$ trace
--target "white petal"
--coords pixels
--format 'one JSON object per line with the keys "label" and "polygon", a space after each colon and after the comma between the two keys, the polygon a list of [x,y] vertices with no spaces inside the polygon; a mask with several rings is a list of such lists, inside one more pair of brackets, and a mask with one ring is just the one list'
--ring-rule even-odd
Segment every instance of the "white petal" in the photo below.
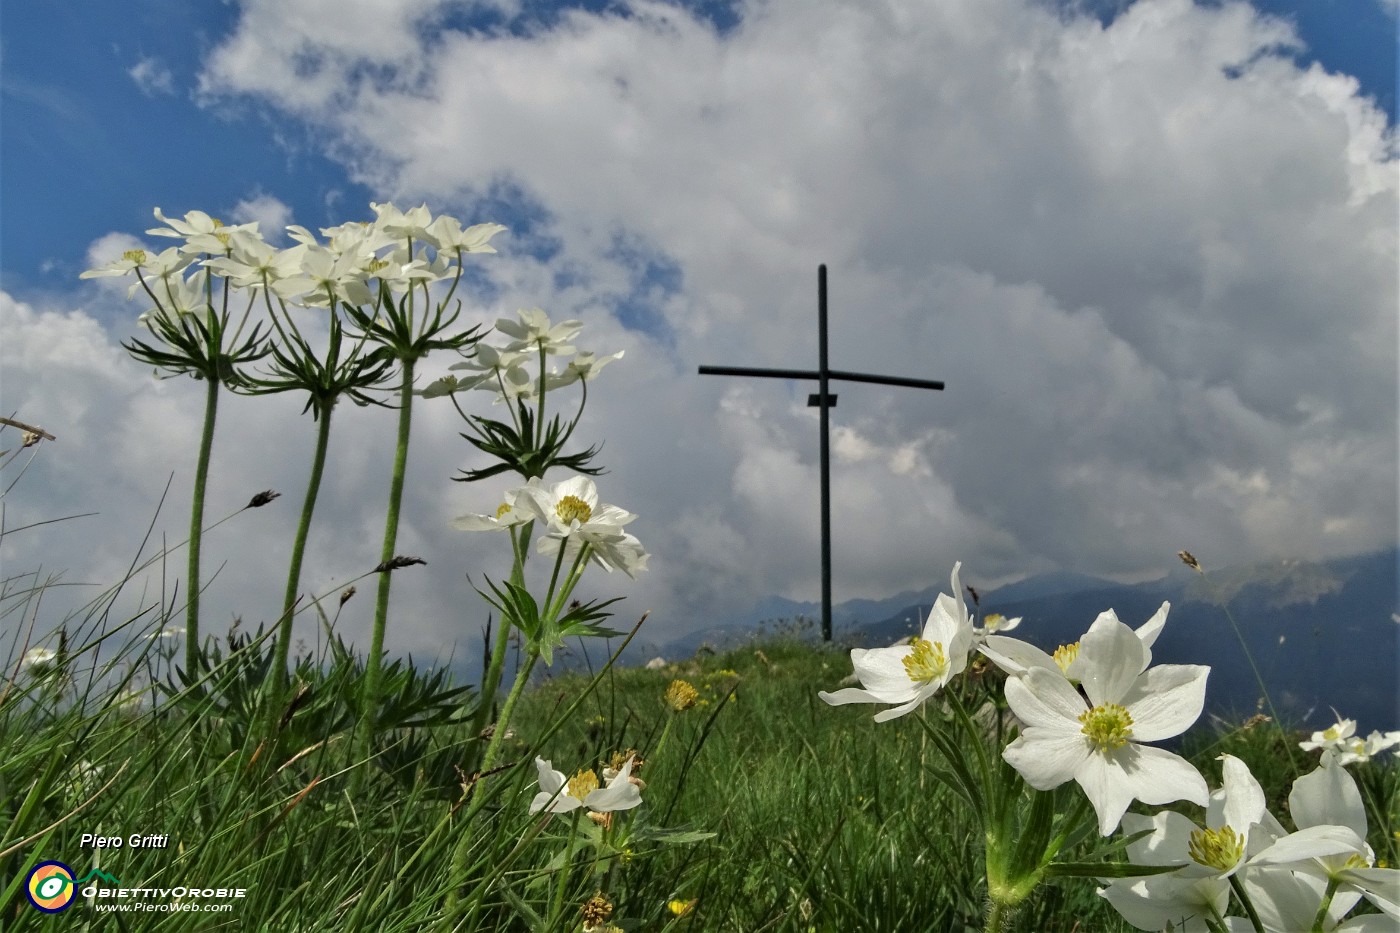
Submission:
{"label": "white petal", "polygon": [[1366,842],[1346,827],[1331,825],[1307,827],[1284,837],[1250,860],[1253,865],[1288,865],[1328,856],[1360,854],[1366,852]]}
{"label": "white petal", "polygon": [[1367,822],[1364,806],[1354,778],[1338,763],[1335,754],[1324,752],[1320,766],[1312,772],[1297,779],[1294,783],[1289,799],[1289,810],[1295,823],[1300,829],[1312,826],[1331,825],[1345,826],[1362,838],[1366,836]]}
{"label": "white petal", "polygon": [[1080,648],[1073,671],[1093,704],[1119,703],[1146,667],[1147,649],[1133,631],[1118,620],[1110,611],[1100,615],[1080,641]]}
{"label": "white petal", "polygon": [[1073,778],[1085,759],[1091,754],[1085,737],[1068,734],[1054,730],[1029,727],[1003,751],[1003,758],[1016,769],[1029,784],[1039,790],[1047,790],[1057,787]]}
{"label": "white petal", "polygon": [[914,651],[908,644],[886,648],[867,650],[859,659],[852,657],[854,670],[862,685],[885,702],[892,703],[904,703],[913,698],[918,691],[903,664],[903,660]]}
{"label": "white petal", "polygon": [[1139,741],[1152,742],[1179,735],[1195,723],[1203,710],[1209,667],[1197,665],[1161,665],[1144,672],[1119,701],[1133,718],[1133,737]]}
{"label": "white petal", "polygon": [[1128,806],[1134,798],[1133,789],[1125,771],[1112,757],[1096,752],[1089,752],[1076,770],[1074,776],[1093,806],[1099,820],[1099,829],[1102,836],[1111,835],[1118,825]]}
{"label": "white petal", "polygon": [[880,703],[884,701],[868,691],[855,688],[845,688],[834,692],[818,691],[819,698],[830,705],[845,705],[859,703]]}
{"label": "white petal", "polygon": [[1224,800],[1222,822],[1244,838],[1248,837],[1250,827],[1260,822],[1267,807],[1267,802],[1263,789],[1242,760],[1230,755],[1222,755]]}
{"label": "white petal", "polygon": [[1128,755],[1116,754],[1112,756],[1123,769],[1125,782],[1135,798],[1149,804],[1163,804],[1178,800],[1187,800],[1202,806],[1207,805],[1209,794],[1205,780],[1189,761],[1171,752],[1148,746],[1132,745],[1133,753]]}
{"label": "white petal", "polygon": [[1149,651],[1147,652],[1146,663],[1150,663],[1150,648],[1155,642],[1164,626],[1171,603],[1165,600],[1154,615],[1143,625],[1134,631],[1135,633]]}
{"label": "white petal", "polygon": [[1082,733],[1082,727],[1077,718],[1087,710],[1086,702],[1057,669],[1032,668],[1020,675],[1009,678],[1006,683],[1005,691],[1007,702],[1019,720],[1026,725]]}
{"label": "white petal", "polygon": [[1017,639],[999,635],[988,635],[980,648],[981,652],[1009,674],[1019,674],[1032,667],[1040,667],[1056,671],[1060,671],[1053,657],[1034,645]]}

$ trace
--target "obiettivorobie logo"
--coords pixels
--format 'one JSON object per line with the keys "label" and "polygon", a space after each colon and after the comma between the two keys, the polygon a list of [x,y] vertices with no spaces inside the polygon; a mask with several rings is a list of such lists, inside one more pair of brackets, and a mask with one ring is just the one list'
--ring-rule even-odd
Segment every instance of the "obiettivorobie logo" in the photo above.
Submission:
{"label": "obiettivorobie logo", "polygon": [[232,909],[233,903],[217,904],[247,897],[247,889],[230,887],[209,887],[193,884],[164,887],[147,887],[127,888],[114,876],[95,868],[79,879],[65,862],[46,860],[35,865],[26,877],[25,890],[30,903],[38,910],[52,914],[64,911],[79,897],[92,899],[98,909],[110,909],[169,912],[176,911],[219,911]]}
{"label": "obiettivorobie logo", "polygon": [[47,913],[58,913],[67,909],[74,902],[79,885],[95,879],[120,887],[120,881],[111,875],[94,868],[81,879],[75,879],[72,869],[62,862],[50,860],[37,864],[30,872],[26,880],[26,894],[33,907]]}

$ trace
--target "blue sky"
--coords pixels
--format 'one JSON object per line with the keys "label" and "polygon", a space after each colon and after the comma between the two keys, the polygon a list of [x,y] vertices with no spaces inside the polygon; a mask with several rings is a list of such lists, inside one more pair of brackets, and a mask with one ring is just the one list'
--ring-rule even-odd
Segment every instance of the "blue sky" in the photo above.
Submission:
{"label": "blue sky", "polygon": [[[150,0],[125,4],[0,5],[0,405],[59,435],[4,502],[13,522],[95,510],[103,514],[4,545],[0,556],[99,582],[122,573],[170,475],[175,477],[159,530],[178,538],[200,408],[196,385],[155,381],[120,350],[142,310],[120,286],[76,277],[141,240],[153,208],[315,228],[370,216],[369,201],[392,200],[511,228],[469,274],[469,317],[484,324],[532,305],[585,322],[585,347],[627,355],[599,379],[582,429],[606,444],[601,498],[633,511],[653,569],[635,582],[608,577],[589,584],[652,613],[657,640],[775,595],[814,600],[819,591],[816,424],[806,385],[698,378],[699,363],[802,368],[815,365],[815,267],[831,267],[832,367],[947,381],[942,394],[846,388],[832,423],[835,598],[880,597],[945,580],[955,560],[978,588],[1057,568],[1132,580],[1163,575],[1185,547],[1212,565],[1330,557],[1395,546],[1397,505],[1396,21],[1391,0],[1261,0],[1257,6],[1027,0],[829,0],[673,5],[650,0],[562,7],[523,0]],[[389,635],[394,650],[440,651],[482,620],[464,573],[501,573],[500,554],[450,528],[451,516],[492,506],[502,492],[447,481],[469,458],[452,410],[425,406],[416,418],[403,551],[426,556],[433,571],[394,592],[405,622]],[[290,400],[235,400],[221,410],[211,514],[225,515],[268,487],[293,504],[230,524],[205,551],[223,568],[210,617],[268,617],[259,581],[280,575],[312,435]],[[338,423],[306,583],[327,592],[375,564],[392,429],[378,412],[350,412]],[[352,640],[368,630],[367,614],[344,620]]]}
{"label": "blue sky", "polygon": [[[136,230],[146,223],[152,205],[231,204],[259,190],[275,191],[308,226],[338,222],[333,204],[365,204],[377,194],[348,177],[343,165],[324,153],[313,131],[249,101],[200,106],[192,92],[205,55],[237,21],[238,4],[143,0],[126,5],[7,4],[0,11],[0,52],[3,56],[0,200],[6,207],[0,230],[0,269],[10,290],[64,288],[81,265],[84,245],[113,228]],[[1396,21],[1372,0],[1257,0],[1258,9],[1293,21],[1306,48],[1296,52],[1297,61],[1352,75],[1394,120],[1396,83]],[[460,10],[446,21],[467,28],[545,29],[557,11],[554,4],[531,3],[519,17]],[[733,3],[684,3],[724,30],[737,23]],[[1106,25],[1122,10],[1123,3],[1092,4]],[[21,217],[54,218],[43,224],[17,222]],[[606,9],[606,3],[576,4],[581,9]]]}

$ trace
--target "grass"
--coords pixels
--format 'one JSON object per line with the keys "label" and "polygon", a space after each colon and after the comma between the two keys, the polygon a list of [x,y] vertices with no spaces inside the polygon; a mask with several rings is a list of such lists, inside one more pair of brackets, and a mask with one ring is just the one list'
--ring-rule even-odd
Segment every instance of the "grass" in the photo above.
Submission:
{"label": "grass", "polygon": [[[757,931],[955,931],[981,929],[986,894],[977,829],[965,805],[924,769],[941,763],[915,716],[875,725],[868,707],[829,708],[815,697],[851,670],[844,652],[781,635],[653,670],[614,668],[595,658],[596,671],[539,678],[524,695],[503,746],[504,771],[475,780],[457,768],[478,752],[482,739],[464,725],[474,711],[471,693],[401,664],[385,670],[386,705],[373,726],[373,758],[362,758],[352,737],[362,662],[335,642],[321,658],[302,657],[292,679],[298,691],[271,734],[259,734],[255,700],[273,650],[271,633],[231,633],[210,653],[198,678],[171,674],[169,649],[151,621],[111,622],[95,608],[67,625],[67,659],[44,676],[14,673],[0,688],[0,918],[5,930],[418,930],[440,923],[448,886],[463,892],[463,930],[581,929],[580,906],[601,891],[613,905],[612,920],[626,930]],[[129,887],[242,888],[230,913],[102,913],[82,899],[65,914],[48,917],[29,906],[20,887],[31,866],[44,859],[62,859],[80,875],[98,867]],[[602,766],[627,749],[639,750],[644,803],[605,831],[586,820],[529,815],[538,754],[566,773]],[[1220,779],[1215,756],[1227,751],[1247,761],[1280,815],[1294,776],[1285,747],[1298,739],[1268,722],[1245,728],[1196,730],[1185,750],[1214,784]],[[1016,918],[1015,930],[1130,930],[1083,879],[1043,884]],[[1396,865],[1397,771],[1392,759],[1354,769],[1373,809],[1371,843],[1379,858]],[[82,835],[167,834],[167,848],[84,848]],[[662,698],[678,678],[697,688],[695,706],[677,713]],[[124,691],[143,683],[162,684],[156,705],[135,709]],[[32,602],[42,589],[9,580],[5,599]],[[453,853],[466,846],[465,873],[453,874]],[[98,643],[122,642],[101,664]]]}

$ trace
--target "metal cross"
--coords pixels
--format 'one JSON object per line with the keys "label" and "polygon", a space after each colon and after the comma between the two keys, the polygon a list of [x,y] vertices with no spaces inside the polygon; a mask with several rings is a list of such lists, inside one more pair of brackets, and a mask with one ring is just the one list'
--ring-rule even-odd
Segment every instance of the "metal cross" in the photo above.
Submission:
{"label": "metal cross", "polygon": [[830,516],[829,423],[829,409],[836,406],[837,396],[829,392],[829,380],[834,379],[877,384],[938,390],[944,389],[944,382],[832,370],[828,365],[827,316],[827,269],[823,263],[818,269],[819,301],[819,368],[815,371],[739,367],[699,366],[699,374],[772,377],[790,379],[817,379],[820,392],[808,396],[808,407],[820,407],[820,496],[822,547],[822,637],[826,642],[832,639],[831,600],[831,539]]}

